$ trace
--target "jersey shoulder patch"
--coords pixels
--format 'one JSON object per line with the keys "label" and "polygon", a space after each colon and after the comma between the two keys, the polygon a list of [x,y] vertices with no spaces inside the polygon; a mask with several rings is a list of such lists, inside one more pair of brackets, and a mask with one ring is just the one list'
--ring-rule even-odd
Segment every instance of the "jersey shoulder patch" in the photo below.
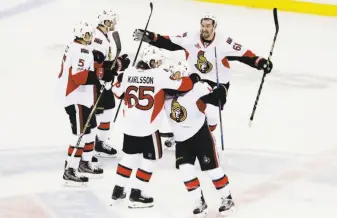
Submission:
{"label": "jersey shoulder patch", "polygon": [[94,42],[98,44],[102,44],[103,42],[101,39],[97,38],[96,39],[95,37]]}
{"label": "jersey shoulder patch", "polygon": [[228,37],[226,41],[228,44],[232,44],[233,40],[231,37]]}
{"label": "jersey shoulder patch", "polygon": [[89,54],[89,50],[85,49],[86,48],[81,48],[81,53]]}

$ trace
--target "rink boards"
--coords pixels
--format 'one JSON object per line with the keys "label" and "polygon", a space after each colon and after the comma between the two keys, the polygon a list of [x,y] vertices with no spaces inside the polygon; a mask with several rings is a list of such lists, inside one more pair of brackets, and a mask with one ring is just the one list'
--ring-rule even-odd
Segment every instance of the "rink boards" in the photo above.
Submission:
{"label": "rink boards", "polygon": [[195,0],[198,1],[205,2],[222,4],[226,4],[256,8],[267,9],[278,8],[279,10],[291,12],[302,13],[313,14],[327,16],[332,16],[337,17],[337,0],[301,0],[303,1],[295,0]]}

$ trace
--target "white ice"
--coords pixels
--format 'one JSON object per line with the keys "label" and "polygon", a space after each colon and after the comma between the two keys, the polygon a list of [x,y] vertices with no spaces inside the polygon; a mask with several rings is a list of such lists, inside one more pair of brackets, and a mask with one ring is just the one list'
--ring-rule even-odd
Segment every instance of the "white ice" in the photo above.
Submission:
{"label": "white ice", "polygon": [[[105,171],[105,178],[92,181],[87,188],[73,189],[61,187],[64,161],[70,129],[63,108],[54,103],[53,94],[56,77],[59,71],[64,45],[70,40],[73,24],[80,19],[94,19],[97,12],[104,8],[113,8],[121,15],[118,27],[122,40],[123,52],[134,56],[138,45],[132,38],[134,28],[144,28],[149,12],[149,2],[144,0],[39,0],[0,1],[0,25],[1,31],[0,52],[1,56],[0,73],[1,100],[0,121],[0,218],[106,218],[143,217],[184,218],[191,217],[192,204],[177,171],[174,167],[174,152],[165,150],[163,159],[159,162],[148,192],[154,196],[156,205],[153,209],[129,210],[125,203],[110,207],[109,202],[114,182],[116,164],[119,158],[102,160]],[[237,218],[256,217],[260,218],[337,217],[335,209],[337,190],[337,102],[337,19],[317,16],[279,12],[280,31],[274,51],[274,70],[266,79],[255,116],[252,128],[248,127],[249,118],[261,79],[262,73],[239,63],[232,63],[234,75],[227,103],[223,115],[225,150],[221,155],[223,165],[229,177],[233,195],[238,209],[230,216]],[[177,35],[189,30],[198,30],[200,15],[206,11],[212,11],[219,19],[218,31],[228,34],[260,55],[267,56],[272,42],[274,27],[271,11],[177,0],[156,0],[154,4],[154,10],[149,29],[156,32]],[[211,213],[214,218],[221,199],[206,175],[198,172]],[[26,12],[3,18],[2,13],[20,4],[34,2],[41,5]],[[119,149],[122,143],[121,120],[117,121],[111,135],[116,145]],[[184,57],[180,52],[166,53],[174,58]],[[219,132],[216,139],[220,143]]]}

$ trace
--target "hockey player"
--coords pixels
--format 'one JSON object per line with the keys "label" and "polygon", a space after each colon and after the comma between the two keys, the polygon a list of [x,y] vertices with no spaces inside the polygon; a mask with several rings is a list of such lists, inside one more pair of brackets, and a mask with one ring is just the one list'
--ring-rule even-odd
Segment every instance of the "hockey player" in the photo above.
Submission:
{"label": "hockey player", "polygon": [[[199,180],[194,169],[195,160],[198,159],[202,171],[206,171],[213,182],[214,186],[219,192],[222,199],[219,211],[222,215],[226,215],[227,213],[234,205],[230,191],[228,178],[219,164],[218,155],[208,123],[205,114],[205,109],[210,105],[219,101],[224,104],[226,99],[222,94],[222,90],[218,88],[212,89],[206,82],[197,82],[191,91],[187,92],[171,91],[166,93],[165,110],[168,117],[171,128],[175,136],[176,144],[176,167],[180,170],[186,188],[195,202],[195,207],[193,211],[194,215],[203,216],[207,211],[207,206],[201,189]],[[183,75],[187,75],[186,68],[183,63],[179,62],[172,69],[172,79],[179,81]],[[213,92],[213,96],[208,94]],[[210,99],[214,97],[217,99]]]}
{"label": "hockey player", "polygon": [[[124,132],[123,152],[126,154],[117,166],[116,184],[113,190],[112,197],[113,201],[123,199],[127,196],[124,191],[124,187],[128,182],[134,168],[138,167],[136,174],[136,180],[129,196],[130,203],[129,208],[136,208],[149,207],[153,206],[153,198],[144,195],[145,186],[149,183],[153,172],[154,162],[162,157],[162,146],[158,130],[161,124],[164,114],[162,111],[164,104],[164,89],[168,89],[186,91],[192,89],[193,85],[199,78],[197,74],[193,74],[189,77],[184,77],[179,81],[170,79],[169,74],[164,72],[161,67],[163,56],[159,49],[153,47],[145,50],[142,60],[137,64],[137,68],[130,68],[118,76],[118,81],[121,82],[119,93],[114,93],[119,96],[124,92],[124,96],[125,108],[123,112]],[[138,156],[137,154],[142,154],[141,164],[136,163]]]}
{"label": "hockey player", "polygon": [[[186,54],[186,58],[189,64],[190,70],[199,74],[202,80],[206,81],[212,88],[217,86],[217,76],[215,64],[217,62],[220,87],[224,96],[229,88],[232,75],[230,67],[229,61],[239,61],[243,63],[259,70],[262,70],[266,73],[270,73],[273,66],[272,62],[268,62],[265,58],[257,56],[250,50],[246,49],[240,44],[234,41],[231,37],[221,35],[216,31],[217,25],[217,21],[216,17],[210,14],[205,14],[200,21],[200,32],[193,32],[185,33],[179,36],[165,36],[147,30],[144,37],[144,41],[154,46],[172,51],[179,50],[184,50]],[[140,40],[144,34],[144,30],[140,29],[136,29],[133,35],[136,41]],[[218,113],[207,113],[208,119],[217,120],[217,114]],[[217,61],[215,58],[215,47],[217,51]],[[217,122],[209,125],[213,125],[214,130]],[[214,93],[210,93],[212,96]],[[215,118],[211,116],[216,116]]]}
{"label": "hockey player", "polygon": [[[99,61],[104,68],[111,68],[114,59],[116,55],[116,45],[112,36],[112,31],[114,31],[117,23],[117,15],[111,10],[103,10],[98,16],[99,22],[94,33],[91,45],[93,49],[94,55],[103,59]],[[95,149],[96,155],[102,157],[114,157],[117,155],[117,151],[113,147],[108,144],[110,129],[112,128],[113,110],[115,106],[115,99],[113,93],[111,89],[111,83],[107,83],[104,90],[100,101],[96,111],[96,116],[98,123],[98,133],[96,138]],[[124,71],[129,65],[130,61],[126,54],[125,54],[120,57],[118,57],[117,62],[118,71]],[[96,97],[100,95],[100,90],[105,81],[99,81],[96,85]]]}
{"label": "hockey player", "polygon": [[[58,98],[61,102],[69,118],[72,131],[72,138],[69,143],[68,154],[63,179],[77,183],[84,183],[88,182],[88,177],[77,175],[77,171],[96,175],[103,173],[103,169],[91,165],[92,152],[94,148],[96,121],[94,116],[90,121],[90,126],[87,128],[77,149],[74,148],[92,109],[94,102],[94,85],[100,79],[106,81],[112,81],[113,77],[112,71],[100,68],[94,69],[94,57],[89,45],[92,39],[94,28],[89,24],[85,22],[81,22],[74,27],[74,40],[66,48],[63,58],[60,72],[58,76],[57,87],[57,92]],[[70,157],[74,151],[74,158]]]}

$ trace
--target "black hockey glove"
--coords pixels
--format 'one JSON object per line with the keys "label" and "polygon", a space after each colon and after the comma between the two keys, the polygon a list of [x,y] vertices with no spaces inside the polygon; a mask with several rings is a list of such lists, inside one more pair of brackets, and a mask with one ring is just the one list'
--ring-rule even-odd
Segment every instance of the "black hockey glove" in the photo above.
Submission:
{"label": "black hockey glove", "polygon": [[255,62],[255,64],[259,70],[263,70],[266,74],[270,73],[273,67],[273,64],[270,60],[268,64],[268,60],[264,58],[260,58],[259,56]]}
{"label": "black hockey glove", "polygon": [[128,58],[128,54],[123,54],[123,55],[117,58],[118,71],[124,71],[127,67],[128,69],[128,67],[130,63],[130,59]]}
{"label": "black hockey glove", "polygon": [[189,78],[192,80],[193,84],[194,84],[201,80],[200,76],[196,73],[191,73],[193,74],[189,75]]}
{"label": "black hockey glove", "polygon": [[118,73],[117,79],[118,83],[121,83],[122,82],[124,73],[120,73],[119,75]]}
{"label": "black hockey glove", "polygon": [[99,68],[97,68],[96,71],[97,78],[100,80],[102,80],[106,82],[111,82],[113,83],[114,81],[114,77],[115,79],[116,74],[115,72],[109,69]]}
{"label": "black hockey glove", "polygon": [[112,69],[111,69],[113,62],[114,61],[104,61],[101,68],[96,69],[97,76],[99,80],[102,80],[108,82],[114,82],[114,79],[117,74],[116,67]]}
{"label": "black hockey glove", "polygon": [[152,41],[155,41],[155,34],[153,32],[147,31],[145,32],[145,36],[144,33],[144,30],[142,29],[136,29],[133,34],[133,37],[135,41],[140,41],[142,38],[144,34],[143,41],[148,43]]}
{"label": "black hockey glove", "polygon": [[105,57],[102,52],[95,50],[92,51],[94,57],[94,61],[100,64],[104,62],[103,61],[105,60]]}
{"label": "black hockey glove", "polygon": [[203,103],[207,104],[211,104],[215,106],[219,106],[219,100],[220,102],[220,109],[222,110],[224,105],[225,105],[227,98],[227,90],[225,86],[220,84],[221,85],[217,88],[216,88],[210,93],[199,98]]}

